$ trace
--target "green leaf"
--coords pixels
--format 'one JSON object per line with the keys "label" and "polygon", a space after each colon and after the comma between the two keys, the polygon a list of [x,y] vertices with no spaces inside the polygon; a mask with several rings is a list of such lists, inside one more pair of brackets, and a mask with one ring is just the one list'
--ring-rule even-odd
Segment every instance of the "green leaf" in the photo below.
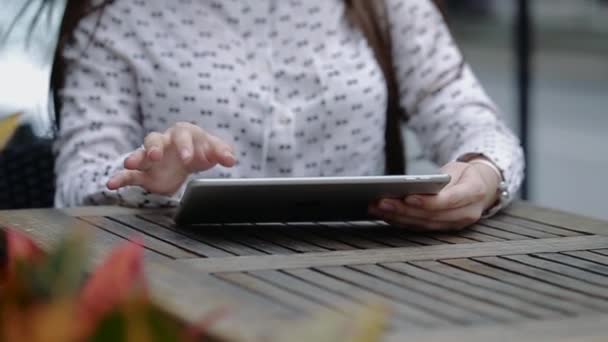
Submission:
{"label": "green leaf", "polygon": [[21,269],[32,294],[45,298],[55,298],[59,296],[76,296],[80,289],[85,278],[86,255],[85,240],[82,234],[72,233],[62,240],[58,246],[48,254],[48,256],[39,264],[29,267],[22,267]]}
{"label": "green leaf", "polygon": [[184,327],[176,318],[160,308],[140,295],[136,295],[128,301],[116,309],[105,315],[93,331],[93,335],[87,339],[91,341],[117,341],[144,340],[154,342],[162,342],[183,341],[185,336]]}
{"label": "green leaf", "polygon": [[183,340],[184,336],[185,327],[178,322],[176,318],[165,311],[155,304],[152,303],[147,306],[147,325],[150,332],[150,336],[152,336],[154,341],[159,342],[167,342],[179,340]]}
{"label": "green leaf", "polygon": [[92,336],[88,340],[92,342],[98,342],[113,341],[118,342],[127,340],[127,321],[125,313],[118,310],[110,312],[106,317],[104,317],[94,331]]}

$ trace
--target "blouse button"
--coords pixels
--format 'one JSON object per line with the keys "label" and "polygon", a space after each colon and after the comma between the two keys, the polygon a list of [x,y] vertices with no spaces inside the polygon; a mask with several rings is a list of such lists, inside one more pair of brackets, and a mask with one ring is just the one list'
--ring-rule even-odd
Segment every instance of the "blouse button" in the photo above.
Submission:
{"label": "blouse button", "polygon": [[283,109],[279,111],[279,123],[282,125],[289,125],[292,121],[291,114],[290,116],[290,111],[287,109]]}

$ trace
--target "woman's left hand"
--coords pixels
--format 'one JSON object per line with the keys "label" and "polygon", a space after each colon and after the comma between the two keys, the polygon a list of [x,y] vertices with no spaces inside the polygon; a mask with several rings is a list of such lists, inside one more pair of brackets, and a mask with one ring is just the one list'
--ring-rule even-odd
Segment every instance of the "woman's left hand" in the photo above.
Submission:
{"label": "woman's left hand", "polygon": [[500,181],[499,177],[491,167],[480,163],[451,162],[442,168],[442,172],[451,175],[451,182],[436,195],[415,195],[409,196],[402,200],[396,199],[383,199],[369,208],[370,214],[391,224],[418,231],[457,230],[470,226],[478,221],[485,210],[495,204],[498,195],[497,191]]}

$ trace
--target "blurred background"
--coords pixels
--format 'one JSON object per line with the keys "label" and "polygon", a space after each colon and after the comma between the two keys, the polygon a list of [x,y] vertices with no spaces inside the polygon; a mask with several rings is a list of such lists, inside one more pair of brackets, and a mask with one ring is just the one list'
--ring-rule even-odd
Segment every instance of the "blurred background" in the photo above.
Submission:
{"label": "blurred background", "polygon": [[[537,204],[602,218],[608,219],[608,178],[608,106],[608,1],[594,0],[445,0],[443,6],[451,29],[464,54],[491,97],[496,101],[508,123],[516,132],[520,132],[520,121],[517,46],[521,39],[518,35],[520,6],[527,6],[529,11],[531,48],[530,65],[529,110],[526,120],[528,125],[528,199]],[[420,173],[432,170],[433,166],[426,162],[417,161],[410,164],[413,172]],[[408,135],[410,145],[415,145],[413,137]],[[412,154],[416,155],[417,147],[413,146]]]}
{"label": "blurred background", "polygon": [[[608,133],[608,48],[608,0],[444,0],[438,2],[445,14],[456,39],[472,67],[491,96],[498,103],[507,122],[516,132],[520,132],[528,150],[529,165],[527,190],[524,194],[527,199],[540,205],[608,219],[608,207],[605,200],[608,181],[604,176],[608,170]],[[48,90],[51,60],[65,0],[28,0],[29,6],[24,6],[27,0],[3,0],[0,18],[0,118],[16,110],[26,110],[26,126],[7,151],[0,155],[0,208],[51,205],[52,198],[41,193],[52,189],[49,178],[39,177],[38,183],[32,183],[41,169],[52,170],[45,157],[50,153],[48,139],[52,132],[52,105]],[[411,133],[408,137],[410,173],[432,172],[436,167],[416,157],[420,154]],[[33,26],[28,25],[43,3],[54,4],[46,9]],[[17,14],[21,14],[17,30],[6,36],[7,29]],[[39,137],[36,144],[28,145],[34,137]],[[30,181],[19,188],[14,185]],[[26,40],[33,42],[27,46],[23,45]],[[522,103],[522,94],[529,100]],[[529,69],[522,68],[527,60]]]}

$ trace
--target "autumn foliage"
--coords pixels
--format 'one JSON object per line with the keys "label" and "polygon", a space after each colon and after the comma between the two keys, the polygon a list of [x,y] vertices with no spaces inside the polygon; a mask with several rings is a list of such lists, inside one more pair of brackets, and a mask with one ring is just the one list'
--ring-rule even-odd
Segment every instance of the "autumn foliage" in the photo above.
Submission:
{"label": "autumn foliage", "polygon": [[[143,271],[143,246],[137,241],[128,242],[115,248],[101,264],[90,275],[86,271],[86,254],[84,238],[77,233],[69,236],[50,252],[46,253],[26,235],[15,229],[6,228],[2,230],[0,298],[0,341],[23,341],[42,342],[65,341],[168,341],[202,339],[205,332],[187,326],[155,304],[149,297]],[[197,330],[199,334],[195,336],[189,332]]]}

